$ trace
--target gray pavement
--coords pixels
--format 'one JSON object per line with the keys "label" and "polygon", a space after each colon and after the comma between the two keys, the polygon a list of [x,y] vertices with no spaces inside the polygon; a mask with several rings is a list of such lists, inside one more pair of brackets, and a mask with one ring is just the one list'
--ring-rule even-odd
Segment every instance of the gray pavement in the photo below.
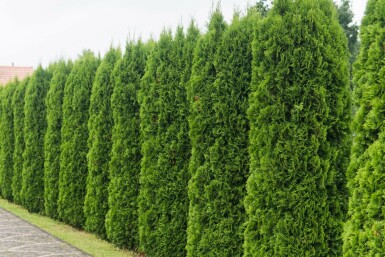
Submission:
{"label": "gray pavement", "polygon": [[82,257],[89,256],[77,249],[34,226],[12,214],[0,208],[0,257],[37,257],[60,256]]}

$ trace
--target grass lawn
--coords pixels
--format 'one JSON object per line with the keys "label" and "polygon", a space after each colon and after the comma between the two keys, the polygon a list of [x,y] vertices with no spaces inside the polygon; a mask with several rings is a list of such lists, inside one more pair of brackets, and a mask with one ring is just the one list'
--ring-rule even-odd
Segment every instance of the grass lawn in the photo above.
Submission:
{"label": "grass lawn", "polygon": [[75,229],[72,227],[51,219],[47,217],[36,214],[29,213],[28,211],[17,205],[10,203],[6,200],[0,199],[0,207],[10,212],[32,224],[40,228],[58,238],[93,256],[96,257],[133,257],[137,256],[136,254],[131,252],[117,249],[115,246],[105,241],[98,238],[94,235]]}

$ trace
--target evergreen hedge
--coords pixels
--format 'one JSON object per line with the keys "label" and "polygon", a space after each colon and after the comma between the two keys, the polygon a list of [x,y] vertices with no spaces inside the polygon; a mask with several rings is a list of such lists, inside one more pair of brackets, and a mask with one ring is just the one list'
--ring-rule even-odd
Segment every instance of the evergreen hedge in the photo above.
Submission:
{"label": "evergreen hedge", "polygon": [[83,209],[86,190],[86,180],[88,172],[87,165],[87,155],[88,151],[87,142],[89,133],[87,127],[89,115],[89,110],[92,85],[97,68],[99,65],[99,59],[95,57],[91,51],[84,51],[83,53],[75,63],[68,77],[64,89],[63,108],[63,117],[61,135],[59,186],[58,210],[59,218],[65,222],[76,227],[83,227],[85,220]]}
{"label": "evergreen hedge", "polygon": [[206,229],[204,225],[209,224],[211,216],[206,214],[216,211],[211,209],[205,209],[209,203],[206,198],[212,199],[217,196],[210,194],[210,188],[206,191],[206,183],[210,183],[212,174],[209,156],[211,147],[215,145],[215,140],[213,136],[213,132],[215,120],[213,97],[215,93],[214,87],[214,83],[218,75],[218,72],[215,66],[215,57],[227,26],[220,11],[216,10],[212,15],[208,27],[208,31],[198,42],[195,50],[191,77],[187,87],[187,98],[190,104],[190,111],[188,119],[190,129],[189,134],[191,141],[191,159],[189,165],[189,172],[191,176],[188,187],[189,209],[187,235],[187,256],[191,257],[206,254],[210,255],[211,247],[216,248],[212,251],[218,250],[214,240],[215,231],[211,234],[210,229]]}
{"label": "evergreen hedge", "polygon": [[349,158],[349,116],[351,111],[349,105],[349,79],[347,39],[339,24],[335,8],[331,0],[277,0],[268,16],[258,27],[253,48],[254,57],[253,68],[252,91],[248,113],[251,128],[249,153],[251,157],[250,176],[247,183],[247,196],[245,202],[248,218],[245,231],[244,256],[341,256],[341,235],[346,207],[345,171]]}
{"label": "evergreen hedge", "polygon": [[17,204],[22,204],[21,194],[22,186],[23,159],[23,153],[25,148],[24,135],[24,114],[25,94],[27,86],[29,82],[29,77],[18,83],[18,84],[13,95],[12,100],[13,111],[14,121],[14,140],[13,163],[13,175],[11,184],[12,188],[13,201]]}
{"label": "evergreen hedge", "polygon": [[140,41],[136,43],[132,42],[127,44],[125,53],[123,58],[119,60],[115,66],[113,73],[113,79],[114,87],[111,99],[111,107],[113,115],[114,124],[112,132],[112,144],[111,157],[109,169],[110,179],[110,183],[108,189],[108,204],[109,209],[107,214],[105,223],[107,236],[109,240],[120,247],[133,250],[138,249],[139,245],[138,216],[138,205],[137,200],[139,192],[139,181],[141,157],[139,104],[137,97],[138,91],[140,87],[140,81],[144,73],[149,47]]}
{"label": "evergreen hedge", "polygon": [[88,124],[89,135],[88,142],[89,151],[87,155],[88,167],[88,172],[85,202],[84,205],[84,211],[86,220],[85,225],[85,229],[98,235],[104,238],[106,237],[105,223],[105,219],[108,209],[109,162],[112,145],[112,141],[111,137],[113,124],[113,120],[111,106],[111,97],[113,90],[113,82],[111,76],[115,64],[121,55],[120,50],[111,48],[106,54],[103,60],[97,70],[93,84],[90,102],[90,108]]}
{"label": "evergreen hedge", "polygon": [[[343,0],[338,12],[332,0],[275,0],[272,10],[265,0],[259,0],[243,17],[237,13],[229,27],[218,9],[212,13],[206,34],[202,38],[193,21],[186,34],[180,26],[174,35],[169,31],[163,31],[158,42],[129,42],[122,60],[120,50],[111,49],[101,62],[91,51],[85,51],[74,64],[59,61],[45,69],[39,66],[30,78],[0,88],[0,196],[25,206],[29,211],[44,213],[78,228],[83,228],[111,241],[119,247],[141,251],[150,257],[194,256],[382,256],[385,251],[383,236],[384,224],[383,181],[382,177],[384,162],[383,103],[385,20],[385,0],[369,0],[362,28],[362,49],[354,73],[356,115],[353,124],[353,149],[349,167],[351,136],[349,129],[351,114],[349,83],[349,50],[356,51],[356,27],[351,22],[350,0]],[[348,187],[351,196],[348,215]],[[344,234],[342,224],[347,219]]]}
{"label": "evergreen hedge", "polygon": [[55,219],[58,217],[57,208],[59,189],[60,154],[62,118],[62,108],[64,92],[64,87],[68,76],[73,65],[62,60],[57,63],[50,85],[50,88],[47,94],[46,100],[47,116],[47,131],[45,135],[44,148],[44,192],[45,214]]}
{"label": "evergreen hedge", "polygon": [[383,233],[385,225],[384,210],[385,203],[383,198],[385,186],[384,177],[385,155],[384,149],[385,141],[385,130],[383,124],[385,117],[384,112],[385,104],[384,100],[385,76],[384,62],[385,58],[385,0],[368,0],[365,15],[360,29],[361,47],[353,72],[354,78],[354,104],[357,110],[353,121],[353,142],[351,160],[348,171],[348,185],[350,194],[348,218],[344,232],[344,256],[381,256],[385,253],[384,237]]}
{"label": "evergreen hedge", "polygon": [[24,111],[25,115],[24,120],[24,135],[25,147],[23,155],[22,187],[21,196],[23,206],[31,212],[44,212],[44,136],[47,128],[46,115],[45,98],[49,87],[49,83],[52,75],[49,70],[44,70],[40,65],[33,74],[28,84],[25,94],[25,100]]}
{"label": "evergreen hedge", "polygon": [[19,83],[17,80],[16,80],[6,84],[2,94],[2,98],[0,103],[2,106],[2,110],[0,118],[0,139],[2,146],[0,150],[0,180],[1,194],[3,198],[12,201],[13,199],[12,189],[13,167],[14,138],[14,118],[12,101],[13,95]]}

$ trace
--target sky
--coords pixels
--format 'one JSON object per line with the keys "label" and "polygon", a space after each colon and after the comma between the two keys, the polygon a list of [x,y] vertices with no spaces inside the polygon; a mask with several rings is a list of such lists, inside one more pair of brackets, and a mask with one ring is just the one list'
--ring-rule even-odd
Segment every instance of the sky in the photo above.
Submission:
{"label": "sky", "polygon": [[[202,30],[204,30],[215,1],[207,0],[89,0],[0,0],[0,30],[2,35],[0,39],[0,65],[31,66],[35,68],[40,64],[44,66],[61,58],[74,59],[85,49],[89,49],[102,56],[111,45],[115,47],[121,46],[123,49],[127,40],[141,38],[145,40],[152,38],[156,39],[164,28],[173,30],[182,23],[186,28],[193,18]],[[231,21],[233,10],[245,10],[248,5],[255,1],[247,0],[221,0],[221,8],[226,20]],[[359,24],[363,14],[367,0],[352,0],[352,8],[355,15],[355,21]]]}

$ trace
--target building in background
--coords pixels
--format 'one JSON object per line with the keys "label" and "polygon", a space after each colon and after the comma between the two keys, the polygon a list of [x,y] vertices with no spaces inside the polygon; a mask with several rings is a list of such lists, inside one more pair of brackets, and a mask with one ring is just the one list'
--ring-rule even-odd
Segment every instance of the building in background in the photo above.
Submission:
{"label": "building in background", "polygon": [[28,67],[14,66],[12,63],[12,66],[0,66],[0,86],[4,86],[5,85],[12,80],[16,78],[20,79],[18,80],[22,80],[26,77],[29,76],[33,73],[33,67]]}

